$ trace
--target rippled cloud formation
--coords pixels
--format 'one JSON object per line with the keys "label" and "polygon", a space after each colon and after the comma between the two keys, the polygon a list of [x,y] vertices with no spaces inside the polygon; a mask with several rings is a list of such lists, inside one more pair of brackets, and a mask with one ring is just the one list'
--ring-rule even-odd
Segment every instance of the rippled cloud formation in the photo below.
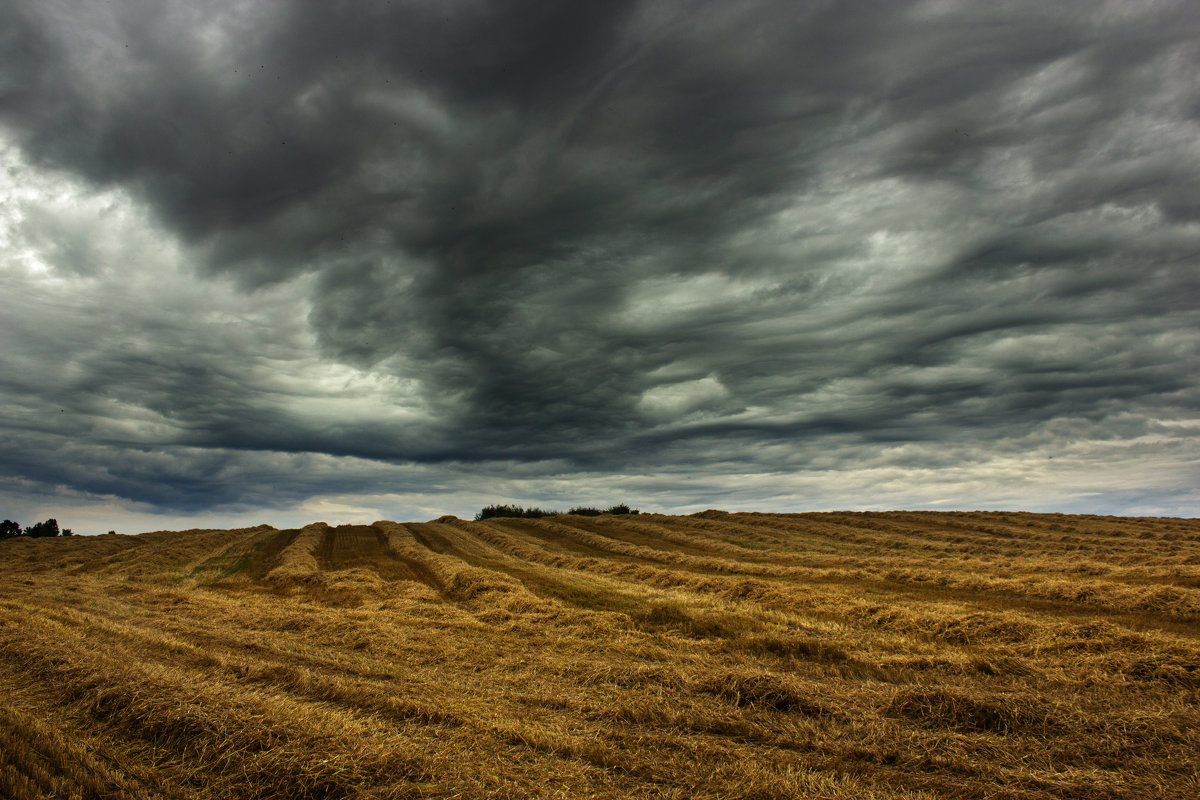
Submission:
{"label": "rippled cloud formation", "polygon": [[559,505],[624,501],[650,509],[997,508],[1196,515],[1200,496],[1200,9],[1188,2],[567,2],[115,2],[91,4],[21,0],[0,8],[0,327],[0,513],[28,517],[64,508],[93,527],[187,520],[345,521],[469,512],[490,500]]}

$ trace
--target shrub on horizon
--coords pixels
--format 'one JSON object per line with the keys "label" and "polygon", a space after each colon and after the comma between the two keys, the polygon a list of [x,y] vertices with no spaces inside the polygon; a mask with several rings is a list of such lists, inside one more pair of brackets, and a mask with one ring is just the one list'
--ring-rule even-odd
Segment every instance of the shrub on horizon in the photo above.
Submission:
{"label": "shrub on horizon", "polygon": [[600,509],[592,507],[576,507],[569,510],[567,514],[585,516],[598,516],[605,512]]}
{"label": "shrub on horizon", "polygon": [[[479,521],[491,518],[536,518],[560,515],[561,511],[542,509],[537,507],[525,508],[519,505],[495,504],[484,507],[475,516],[474,520]],[[581,506],[573,507],[566,514],[584,516],[617,515],[635,515],[641,513],[636,509],[631,509],[627,504],[618,504],[605,509]]]}
{"label": "shrub on horizon", "polygon": [[24,535],[35,538],[48,537],[57,537],[61,535],[57,521],[54,517],[49,519],[24,528]]}
{"label": "shrub on horizon", "polygon": [[500,505],[492,505],[483,508],[475,517],[476,521],[499,517],[520,518],[537,518],[557,515],[561,512],[533,507],[527,509],[520,506]]}
{"label": "shrub on horizon", "polygon": [[628,505],[622,504],[618,504],[605,509],[601,509],[593,507],[576,507],[571,509],[568,513],[574,515],[586,516],[615,515],[636,514],[641,513],[636,509],[631,509]]}

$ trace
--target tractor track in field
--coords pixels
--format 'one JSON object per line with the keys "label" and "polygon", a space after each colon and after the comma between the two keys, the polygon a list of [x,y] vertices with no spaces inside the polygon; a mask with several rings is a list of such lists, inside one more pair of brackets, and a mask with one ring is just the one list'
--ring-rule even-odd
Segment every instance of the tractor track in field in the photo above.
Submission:
{"label": "tractor track in field", "polygon": [[361,569],[375,572],[383,579],[388,581],[407,580],[424,583],[437,588],[436,579],[425,566],[416,561],[397,554],[388,546],[386,534],[372,525],[346,525],[327,529],[324,533],[315,555],[322,570],[331,571]]}

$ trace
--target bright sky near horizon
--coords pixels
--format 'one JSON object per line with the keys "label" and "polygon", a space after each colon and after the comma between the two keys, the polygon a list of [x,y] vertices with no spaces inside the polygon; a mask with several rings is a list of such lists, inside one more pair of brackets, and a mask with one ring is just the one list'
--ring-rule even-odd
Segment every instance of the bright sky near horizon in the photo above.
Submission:
{"label": "bright sky near horizon", "polygon": [[1200,510],[1200,5],[1188,2],[832,2],[238,2],[17,0],[0,8],[0,515],[28,524],[52,515],[77,532],[466,516],[492,501],[559,507],[625,502],[645,510],[1005,509],[1196,516]]}

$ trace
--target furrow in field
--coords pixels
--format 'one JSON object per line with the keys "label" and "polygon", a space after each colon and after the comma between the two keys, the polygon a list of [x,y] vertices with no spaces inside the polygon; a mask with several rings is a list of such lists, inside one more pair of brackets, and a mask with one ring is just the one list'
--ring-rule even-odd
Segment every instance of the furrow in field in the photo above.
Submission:
{"label": "furrow in field", "polygon": [[0,796],[21,800],[46,797],[111,798],[115,800],[143,800],[148,797],[178,800],[191,796],[186,790],[172,781],[165,772],[145,763],[142,753],[122,740],[99,736],[62,717],[58,705],[41,702],[12,682],[0,677],[0,774],[22,774],[23,779],[7,782],[0,777]]}
{"label": "furrow in field", "polygon": [[[197,792],[196,796],[280,797],[345,796],[364,786],[391,786],[399,792],[458,796],[470,786],[455,786],[462,773],[445,762],[475,753],[480,763],[496,759],[493,783],[530,780],[528,773],[572,778],[595,791],[601,783],[614,784],[594,762],[608,756],[605,748],[545,726],[518,723],[481,704],[470,705],[467,729],[458,732],[456,721],[436,710],[381,716],[383,695],[308,673],[250,666],[244,676],[203,666],[138,659],[135,652],[96,653],[76,631],[58,631],[56,652],[67,653],[69,660],[50,653],[45,641],[23,641],[21,663],[37,667],[42,675],[53,675],[56,697],[69,716],[140,742],[158,758],[173,758],[179,772],[215,791]],[[7,661],[14,655],[11,641],[0,647],[0,659]],[[639,780],[626,780],[624,792],[633,796]],[[496,760],[506,750],[515,756]]]}
{"label": "furrow in field", "polygon": [[[589,727],[585,716],[569,724],[570,733],[562,728],[562,721],[549,725],[530,720],[529,709],[512,709],[502,696],[482,697],[475,691],[457,719],[442,717],[439,721],[466,726],[481,734],[518,746],[638,772],[636,765],[626,765],[622,750],[648,746],[676,753],[681,766],[694,760],[718,761],[733,756],[725,737],[734,732],[740,738],[778,746],[787,742],[762,726],[761,713],[755,710],[755,691],[768,691],[763,696],[771,709],[783,702],[795,703],[795,690],[782,694],[778,681],[765,687],[760,683],[701,686],[701,694],[737,700],[727,711],[694,711],[674,719],[674,723],[697,734],[685,739],[655,730],[656,715],[637,712],[615,718],[600,716]],[[288,666],[220,659],[214,664],[211,653],[190,664],[195,677],[181,679],[187,685],[199,680],[246,683],[284,692],[298,700],[331,703],[354,712],[363,711],[396,719],[429,722],[433,712],[401,704],[399,714],[386,697],[395,687],[365,685],[361,680],[348,684],[333,674],[322,675]],[[121,651],[121,660],[146,664],[152,663],[143,650]],[[828,769],[834,766],[828,754],[809,754],[805,759]],[[177,658],[160,665],[176,674],[182,668]],[[51,638],[67,643],[71,637],[57,630]],[[820,692],[813,686],[807,696],[816,697]],[[681,708],[689,704],[680,700],[674,707]],[[695,687],[680,686],[692,693]],[[89,639],[97,633],[89,629]],[[214,674],[214,666],[224,671]]]}
{"label": "furrow in field", "polygon": [[[290,760],[299,754],[293,723],[301,723],[304,731],[311,731],[316,719],[335,719],[344,736],[347,730],[369,729],[381,713],[391,719],[384,695],[388,689],[340,684],[336,677],[267,665],[214,664],[210,661],[191,665],[170,662],[154,663],[135,650],[112,653],[71,669],[58,665],[59,688],[87,696],[86,713],[91,719],[160,748],[182,749],[185,768],[194,770],[201,756],[210,753],[210,740],[217,740],[226,757],[216,766],[235,769],[246,760],[240,755],[291,750]],[[468,736],[475,747],[487,739],[557,761],[565,760],[626,774],[628,784],[644,784],[652,776],[636,763],[636,754],[643,746],[655,746],[665,754],[653,773],[685,784],[693,779],[694,763],[721,761],[729,756],[730,747],[723,738],[678,740],[673,734],[638,732],[631,742],[629,734],[614,733],[606,723],[587,726],[582,718],[566,726],[554,719],[531,719],[529,714],[512,709],[498,697],[480,697],[473,692],[459,719],[446,718],[439,721],[470,729],[462,733],[444,730],[435,733],[443,743],[465,751]],[[229,729],[223,721],[202,715],[200,709],[232,694],[238,698],[230,711],[259,720],[252,731]],[[82,658],[83,639],[69,631],[56,631],[54,638],[73,658]],[[791,786],[789,775],[771,778],[772,758],[753,757],[769,783]],[[364,766],[356,762],[357,775],[338,771],[336,785],[343,788],[362,777]],[[286,763],[287,781],[304,780],[304,764]],[[116,684],[97,678],[121,672],[117,664],[138,664],[137,670],[126,669]],[[399,720],[429,723],[429,712],[399,715]],[[432,766],[423,760],[418,767],[407,761],[401,766],[424,775]],[[184,695],[194,704],[181,711],[176,705]],[[330,750],[329,732],[321,733],[325,754]],[[420,738],[421,732],[405,728],[406,739]],[[36,644],[26,642],[25,653],[38,655]],[[395,770],[395,758],[388,756],[389,769]],[[554,772],[543,763],[538,769],[543,773]],[[0,647],[0,655],[9,655],[9,649]],[[259,684],[270,693],[260,695]],[[42,656],[42,667],[50,662]]]}

